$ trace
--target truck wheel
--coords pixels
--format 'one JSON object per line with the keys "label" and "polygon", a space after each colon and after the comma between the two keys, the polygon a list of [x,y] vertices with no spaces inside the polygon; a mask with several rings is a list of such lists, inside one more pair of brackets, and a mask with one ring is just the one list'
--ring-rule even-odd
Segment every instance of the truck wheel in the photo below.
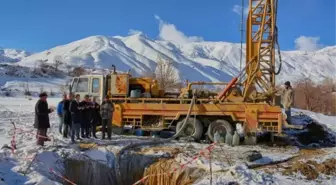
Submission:
{"label": "truck wheel", "polygon": [[[181,133],[181,136],[189,136],[193,137],[196,141],[200,140],[203,134],[203,124],[198,120],[194,118],[189,118],[184,129]],[[184,122],[184,118],[183,120],[178,122],[176,128],[176,132],[178,132],[182,126]]]}
{"label": "truck wheel", "polygon": [[211,141],[214,141],[214,133],[215,135],[216,131],[220,131],[224,134],[226,135],[226,133],[231,133],[233,132],[233,128],[231,124],[228,121],[224,120],[216,120],[212,122],[211,122],[208,128],[207,134]]}

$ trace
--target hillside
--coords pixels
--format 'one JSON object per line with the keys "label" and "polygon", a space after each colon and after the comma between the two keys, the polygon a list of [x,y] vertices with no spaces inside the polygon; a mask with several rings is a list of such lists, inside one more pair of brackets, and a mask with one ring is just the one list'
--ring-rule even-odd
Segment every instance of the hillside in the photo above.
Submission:
{"label": "hillside", "polygon": [[31,55],[31,53],[21,50],[13,49],[9,49],[1,48],[0,46],[0,63],[8,63],[17,62],[30,55]]}
{"label": "hillside", "polygon": [[[33,67],[37,60],[43,60],[48,59],[48,62],[52,62],[55,56],[62,56],[63,62],[70,65],[100,68],[109,68],[112,64],[116,65],[119,70],[125,71],[131,68],[133,73],[140,75],[146,72],[153,71],[156,65],[156,61],[159,54],[169,58],[173,60],[176,68],[181,79],[187,79],[195,81],[217,81],[228,80],[238,73],[240,66],[240,44],[224,42],[191,42],[183,44],[176,44],[166,41],[149,39],[144,34],[137,34],[125,37],[117,36],[112,37],[102,36],[93,36],[64,45],[60,46],[23,58],[18,64]],[[281,73],[277,81],[281,82],[289,80],[295,81],[303,77],[308,77],[316,81],[324,78],[333,76],[336,69],[335,65],[336,47],[332,46],[314,52],[294,51],[282,51],[283,66]],[[245,51],[242,56],[245,57]]]}

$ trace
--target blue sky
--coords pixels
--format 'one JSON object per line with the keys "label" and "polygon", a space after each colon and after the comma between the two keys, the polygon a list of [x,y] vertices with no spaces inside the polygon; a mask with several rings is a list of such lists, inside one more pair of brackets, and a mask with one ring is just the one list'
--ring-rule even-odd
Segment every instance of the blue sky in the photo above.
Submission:
{"label": "blue sky", "polygon": [[[174,34],[183,32],[187,36],[198,36],[193,38],[201,37],[207,41],[219,41],[240,42],[240,35],[239,31],[240,17],[234,10],[239,10],[240,0],[154,0],[73,0],[1,0],[0,7],[1,26],[0,31],[0,47],[24,49],[30,51],[36,52],[48,49],[58,45],[64,44],[93,35],[106,35],[111,36],[118,35],[127,36],[131,30],[139,30],[152,39],[156,39],[165,35]],[[324,46],[335,45],[335,0],[279,0],[278,26],[279,30],[279,42],[283,50],[292,50],[296,49],[307,50],[315,50]],[[245,5],[249,1],[245,0]],[[161,30],[159,27],[161,21]]]}

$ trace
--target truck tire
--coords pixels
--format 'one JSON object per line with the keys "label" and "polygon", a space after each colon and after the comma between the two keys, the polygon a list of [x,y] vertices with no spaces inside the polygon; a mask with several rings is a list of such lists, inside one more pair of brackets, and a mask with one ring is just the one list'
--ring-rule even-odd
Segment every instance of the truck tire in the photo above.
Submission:
{"label": "truck tire", "polygon": [[210,140],[214,142],[214,135],[216,132],[217,131],[221,131],[225,133],[225,136],[227,132],[228,134],[228,132],[232,134],[233,132],[233,128],[231,124],[228,121],[224,120],[216,120],[212,122],[211,122],[208,128],[207,134]]}
{"label": "truck tire", "polygon": [[[184,129],[181,133],[181,136],[189,136],[193,137],[195,141],[196,141],[200,140],[203,134],[203,124],[197,119],[193,118],[189,118]],[[183,120],[178,122],[176,128],[176,132],[178,132],[182,126],[184,122],[184,118]]]}

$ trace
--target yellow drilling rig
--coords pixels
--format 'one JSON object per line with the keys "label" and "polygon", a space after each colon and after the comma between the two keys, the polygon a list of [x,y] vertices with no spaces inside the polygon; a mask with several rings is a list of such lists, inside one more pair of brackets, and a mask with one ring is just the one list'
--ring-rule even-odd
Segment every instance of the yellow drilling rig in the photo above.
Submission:
{"label": "yellow drilling rig", "polygon": [[[256,142],[256,134],[259,132],[268,132],[274,134],[281,134],[284,127],[291,126],[286,123],[286,119],[282,112],[275,95],[275,76],[280,72],[281,64],[276,70],[275,57],[275,50],[278,40],[276,21],[277,11],[277,0],[249,0],[249,11],[247,19],[246,38],[246,61],[245,66],[238,76],[234,78],[229,82],[188,82],[188,85],[174,97],[169,93],[159,88],[159,84],[155,79],[149,78],[141,78],[133,77],[128,73],[118,73],[113,65],[113,71],[107,75],[85,75],[73,78],[70,92],[83,95],[88,94],[102,100],[105,95],[109,94],[112,102],[114,103],[115,109],[112,122],[113,126],[122,127],[126,125],[145,130],[152,130],[159,131],[176,127],[176,130],[180,130],[184,122],[187,122],[182,131],[184,135],[190,136],[197,140],[201,139],[203,136],[207,136],[214,141],[214,134],[218,131],[224,133],[232,133],[236,128],[237,123],[242,126],[245,136]],[[193,96],[192,85],[223,85],[223,90],[214,97],[196,98],[188,120],[187,116]]]}

